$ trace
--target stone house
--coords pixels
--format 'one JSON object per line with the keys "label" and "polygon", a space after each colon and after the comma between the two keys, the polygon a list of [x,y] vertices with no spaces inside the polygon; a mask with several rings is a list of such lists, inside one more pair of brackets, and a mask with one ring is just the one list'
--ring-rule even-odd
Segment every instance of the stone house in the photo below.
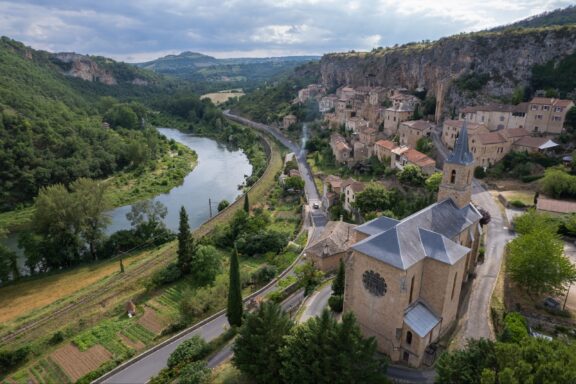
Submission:
{"label": "stone house", "polygon": [[508,142],[511,145],[523,137],[530,136],[530,134],[526,129],[522,128],[511,128],[507,129],[501,130],[499,132]]}
{"label": "stone house", "polygon": [[[369,127],[371,126],[365,126],[367,127],[362,127],[357,133],[358,140],[362,143],[368,145],[373,146],[376,140],[377,134],[378,133],[376,129]],[[371,147],[371,151],[372,153],[372,149]]]}
{"label": "stone house", "polygon": [[[441,140],[449,149],[453,149],[457,138],[464,124],[465,120],[451,120],[449,119],[444,121],[442,133]],[[479,124],[470,122],[467,122],[467,129],[470,136],[474,135],[486,133],[490,132],[487,127],[483,124]]]}
{"label": "stone house", "polygon": [[347,223],[342,221],[329,221],[326,226],[319,239],[309,245],[304,252],[307,258],[313,262],[315,266],[324,272],[332,272],[338,269],[340,260],[345,258],[347,252],[353,241],[354,229],[356,225]]}
{"label": "stone house", "polygon": [[471,135],[469,140],[470,150],[473,154],[476,166],[488,167],[491,166],[502,159],[511,149],[511,143],[499,132],[492,132],[474,135]]}
{"label": "stone house", "polygon": [[380,162],[381,161],[390,160],[392,157],[392,150],[398,146],[394,142],[387,140],[378,140],[374,145],[374,153]]}
{"label": "stone house", "polygon": [[414,165],[420,168],[425,175],[430,175],[435,172],[436,163],[435,160],[420,152],[412,148],[405,146],[400,146],[392,149],[392,156],[390,160],[391,168],[401,170],[408,164]]}
{"label": "stone house", "polygon": [[474,106],[463,108],[460,113],[460,120],[466,120],[470,123],[485,125],[490,131],[494,131],[503,129],[522,128],[525,126],[526,120],[526,116],[528,109],[528,103],[522,103],[515,105],[491,104],[479,106]]}
{"label": "stone house", "polygon": [[334,133],[331,135],[330,144],[331,148],[336,160],[339,164],[343,164],[347,163],[351,159],[352,153],[352,149],[347,142],[346,139],[339,134]]}
{"label": "stone house", "polygon": [[283,117],[283,128],[286,129],[287,129],[292,125],[297,123],[297,117],[294,115],[290,114]]}
{"label": "stone house", "polygon": [[389,137],[396,135],[398,132],[399,127],[402,122],[410,120],[414,112],[414,108],[401,102],[398,106],[391,107],[384,110],[384,116],[383,120],[384,126],[384,134]]}
{"label": "stone house", "polygon": [[387,92],[385,88],[379,87],[375,87],[370,90],[369,95],[369,104],[373,106],[380,106],[386,99],[387,101]]}
{"label": "stone house", "polygon": [[336,95],[341,99],[346,100],[350,100],[354,98],[356,93],[354,89],[352,87],[346,86],[341,88],[340,88],[336,91]]}
{"label": "stone house", "polygon": [[344,312],[353,312],[364,335],[375,337],[379,351],[388,354],[393,362],[401,361],[413,366],[419,366],[424,363],[429,364],[433,361],[435,348],[430,347],[451,330],[456,322],[462,286],[476,266],[481,231],[479,223],[481,215],[471,202],[473,158],[468,149],[468,136],[464,127],[454,151],[444,164],[444,175],[438,196],[438,202],[400,221],[385,217],[375,219],[355,228],[354,242],[346,259],[346,277],[344,301]]}
{"label": "stone house", "polygon": [[356,196],[360,192],[364,191],[365,187],[364,183],[358,181],[354,181],[343,188],[344,199],[343,204],[343,208],[350,213],[354,213],[353,203],[355,202]]}
{"label": "stone house", "polygon": [[326,113],[332,111],[335,107],[335,103],[336,103],[338,99],[336,96],[330,95],[332,96],[325,96],[320,99],[319,104],[319,112],[322,113]]}
{"label": "stone house", "polygon": [[416,148],[417,141],[424,137],[428,137],[431,135],[434,125],[426,121],[422,120],[413,120],[411,121],[406,121],[401,123],[398,130],[400,145],[404,145],[412,148]]}
{"label": "stone house", "polygon": [[566,115],[569,109],[575,106],[574,101],[553,98],[535,97],[529,103],[526,119],[525,127],[529,132],[551,134],[558,134],[562,133]]}
{"label": "stone house", "polygon": [[371,145],[365,144],[359,141],[355,141],[353,144],[353,157],[354,163],[361,162],[369,159],[372,155],[372,153],[373,145]]}
{"label": "stone house", "polygon": [[529,153],[544,152],[551,150],[559,145],[551,140],[545,137],[537,137],[525,136],[516,141],[512,146],[513,151],[523,152],[524,151]]}
{"label": "stone house", "polygon": [[360,117],[351,117],[346,119],[345,125],[347,130],[352,132],[357,133],[361,130],[369,127],[369,122]]}

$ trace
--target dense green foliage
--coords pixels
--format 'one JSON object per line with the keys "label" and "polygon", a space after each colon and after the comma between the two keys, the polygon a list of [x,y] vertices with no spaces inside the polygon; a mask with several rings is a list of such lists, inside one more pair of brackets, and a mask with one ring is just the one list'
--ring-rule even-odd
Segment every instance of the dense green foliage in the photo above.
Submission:
{"label": "dense green foliage", "polygon": [[0,244],[0,282],[5,282],[9,280],[11,276],[17,277],[19,274],[19,270],[17,262],[17,255],[2,244]]}
{"label": "dense green foliage", "polygon": [[476,72],[472,72],[461,76],[455,81],[456,86],[462,90],[477,91],[481,89],[490,79],[490,75],[486,74],[480,74]]}
{"label": "dense green foliage", "polygon": [[234,251],[231,255],[229,277],[229,283],[228,302],[226,316],[227,314],[228,321],[231,326],[241,326],[242,324],[243,307],[241,287],[239,266],[238,253]]}
{"label": "dense green foliage", "polygon": [[559,90],[560,92],[559,96],[562,98],[566,98],[566,93],[571,92],[576,88],[576,52],[559,60],[553,60],[541,65],[535,65],[532,69],[531,87],[534,89],[550,89]]}
{"label": "dense green foliage", "polygon": [[195,335],[191,338],[181,343],[172,353],[169,358],[167,364],[169,368],[171,368],[181,364],[185,364],[204,358],[208,349],[207,344],[200,336]]}
{"label": "dense green foliage", "polygon": [[190,231],[189,218],[184,206],[182,206],[179,215],[178,249],[177,251],[178,265],[182,273],[186,274],[190,273],[190,265],[192,256],[196,251],[196,243]]}
{"label": "dense green foliage", "polygon": [[340,323],[330,316],[329,311],[324,311],[320,317],[313,318],[294,328],[286,338],[285,345],[281,350],[281,356],[283,360],[283,366],[281,370],[281,378],[283,383],[313,383],[348,384],[361,383],[365,384],[374,383],[385,383],[385,363],[376,357],[376,341],[372,338],[367,339],[363,337],[353,314],[349,312],[344,314]]}
{"label": "dense green foliage", "polygon": [[508,254],[506,260],[507,272],[513,281],[530,294],[557,293],[564,292],[567,286],[576,281],[576,268],[564,254],[563,244],[556,233],[544,227],[535,227],[525,234],[520,235],[508,244]]}
{"label": "dense green foliage", "polygon": [[523,339],[529,336],[527,321],[523,316],[515,312],[511,312],[505,315],[504,322],[504,329],[502,334],[500,338],[501,341],[518,343]]}
{"label": "dense green foliage", "polygon": [[515,217],[513,223],[515,231],[520,234],[527,234],[535,232],[542,232],[544,231],[552,233],[556,233],[559,228],[559,223],[550,215],[546,213],[536,211],[535,209],[529,209],[523,214]]}
{"label": "dense green foliage", "polygon": [[540,181],[540,187],[543,193],[554,198],[576,198],[576,176],[569,174],[563,167],[552,168],[546,169],[544,176]]}
{"label": "dense green foliage", "polygon": [[527,182],[535,180],[537,176],[542,174],[544,169],[558,164],[560,160],[555,157],[550,157],[538,152],[539,153],[515,152],[509,152],[503,159],[487,170],[487,176],[495,178],[512,177]]}
{"label": "dense green foliage", "polygon": [[321,282],[323,276],[323,272],[316,268],[312,261],[308,261],[304,263],[299,265],[295,269],[295,274],[298,279],[299,285],[304,288],[304,295],[307,296],[312,293],[315,289]]}
{"label": "dense green foliage", "polygon": [[345,284],[345,267],[344,263],[342,259],[340,259],[339,262],[339,266],[337,274],[332,284],[332,289],[333,295],[340,295],[340,296],[344,294]]}
{"label": "dense green foliage", "polygon": [[[129,85],[106,86],[64,76],[49,54],[24,47],[21,43],[2,37],[0,44],[0,210],[11,210],[23,203],[29,203],[41,187],[59,183],[67,185],[79,177],[105,178],[122,169],[145,166],[166,150],[167,146],[159,143],[163,141],[156,132],[139,129],[143,108],[133,103],[120,105],[116,100],[109,98],[101,102],[100,97],[121,88],[127,96],[132,92]],[[115,111],[130,115],[130,119],[114,119],[114,129],[106,129],[101,126],[105,114],[113,115]]]}
{"label": "dense green foliage", "polygon": [[240,329],[238,337],[234,345],[234,355],[233,364],[257,383],[268,383],[277,382],[282,364],[282,359],[280,355],[280,350],[285,344],[285,337],[294,326],[288,314],[283,311],[279,305],[272,302],[264,302],[256,312],[248,315],[243,325]]}
{"label": "dense green foliage", "polygon": [[433,195],[425,192],[412,191],[402,192],[397,189],[386,189],[383,185],[374,183],[368,185],[365,190],[356,195],[355,204],[365,218],[370,217],[374,217],[378,214],[383,214],[386,216],[397,218],[403,218],[429,205],[433,199]]}
{"label": "dense green foliage", "polygon": [[0,351],[0,376],[2,372],[8,372],[25,362],[29,355],[31,351],[29,347],[24,347],[14,350],[6,350]]}
{"label": "dense green foliage", "polygon": [[526,337],[517,343],[509,342],[494,342],[483,339],[469,341],[466,349],[443,353],[436,365],[436,382],[444,384],[482,384],[515,383],[550,384],[560,384],[576,382],[576,345],[557,340],[549,341],[539,338]]}

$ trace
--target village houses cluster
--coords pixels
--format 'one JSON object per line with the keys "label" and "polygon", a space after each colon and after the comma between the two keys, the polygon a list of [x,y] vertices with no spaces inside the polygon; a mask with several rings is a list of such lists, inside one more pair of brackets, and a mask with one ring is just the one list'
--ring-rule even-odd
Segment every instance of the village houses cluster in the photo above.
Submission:
{"label": "village houses cluster", "polygon": [[[470,152],[474,158],[474,167],[489,168],[511,151],[544,152],[551,150],[558,145],[554,140],[562,131],[567,111],[575,105],[572,101],[553,98],[535,97],[531,101],[514,105],[492,104],[462,108],[453,119],[447,119],[440,125],[421,119],[414,120],[414,116],[422,116],[423,107],[421,99],[412,94],[406,88],[356,87],[345,86],[338,88],[334,94],[327,94],[324,86],[312,84],[300,90],[294,102],[303,103],[315,100],[322,114],[323,124],[331,130],[330,145],[336,162],[351,167],[367,160],[373,156],[390,168],[401,170],[409,164],[419,167],[424,175],[430,175],[436,171],[436,161],[427,155],[416,150],[419,140],[431,137],[435,131],[447,150],[452,150],[466,120]],[[356,194],[364,190],[364,185],[354,179],[342,180],[334,176],[326,177],[323,198],[323,207],[328,208],[342,195],[344,209],[351,213]],[[286,115],[283,122],[284,129],[297,122],[296,115]]]}

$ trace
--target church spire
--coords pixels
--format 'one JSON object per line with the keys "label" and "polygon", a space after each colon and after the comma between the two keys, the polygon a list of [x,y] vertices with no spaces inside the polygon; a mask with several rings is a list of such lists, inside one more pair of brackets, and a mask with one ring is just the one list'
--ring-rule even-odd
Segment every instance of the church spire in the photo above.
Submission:
{"label": "church spire", "polygon": [[464,207],[471,202],[472,186],[472,180],[474,164],[473,156],[469,149],[467,126],[467,121],[464,120],[453,151],[444,163],[443,172],[443,178],[439,188],[438,197],[439,202],[449,198],[460,208]]}
{"label": "church spire", "polygon": [[454,149],[446,161],[447,163],[464,165],[468,165],[474,162],[473,156],[469,149],[468,137],[467,126],[467,120],[464,120],[460,133],[456,141]]}

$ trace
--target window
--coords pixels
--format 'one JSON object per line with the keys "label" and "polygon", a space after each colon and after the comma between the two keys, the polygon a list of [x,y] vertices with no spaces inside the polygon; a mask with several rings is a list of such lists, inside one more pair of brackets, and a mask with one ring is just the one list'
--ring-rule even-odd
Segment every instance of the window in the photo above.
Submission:
{"label": "window", "polygon": [[452,291],[451,296],[451,300],[455,299],[454,298],[455,289],[456,285],[457,277],[457,272],[456,272],[454,277]]}
{"label": "window", "polygon": [[544,106],[542,106],[542,110],[547,111],[551,108],[550,107],[546,105]]}
{"label": "window", "polygon": [[412,339],[413,335],[411,331],[407,331],[406,336],[406,343],[410,345],[412,343]]}
{"label": "window", "polygon": [[561,121],[561,117],[559,116],[554,116],[553,119],[553,121]]}
{"label": "window", "polygon": [[456,170],[452,170],[451,174],[450,183],[454,184],[455,182],[456,174]]}
{"label": "window", "polygon": [[534,128],[534,132],[538,132],[539,128],[540,127],[536,126]]}
{"label": "window", "polygon": [[502,123],[505,119],[505,117],[504,116],[500,116],[500,120]]}
{"label": "window", "polygon": [[562,107],[557,107],[553,110],[556,112],[562,112]]}
{"label": "window", "polygon": [[412,301],[413,297],[414,283],[415,278],[416,277],[412,276],[411,281],[410,293],[409,298],[409,305]]}
{"label": "window", "polygon": [[540,115],[536,115],[536,119],[541,120],[543,119],[543,115],[539,114]]}
{"label": "window", "polygon": [[531,108],[532,112],[533,111],[539,110],[538,109],[537,105],[532,105]]}
{"label": "window", "polygon": [[406,362],[410,361],[409,360],[409,356],[410,356],[408,352],[405,351],[403,354],[403,360]]}

